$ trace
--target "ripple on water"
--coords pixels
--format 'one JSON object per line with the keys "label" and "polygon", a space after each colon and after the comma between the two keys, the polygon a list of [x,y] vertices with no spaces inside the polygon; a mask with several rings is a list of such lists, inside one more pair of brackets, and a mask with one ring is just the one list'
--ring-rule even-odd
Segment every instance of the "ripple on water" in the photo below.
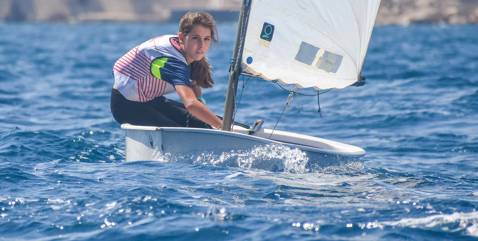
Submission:
{"label": "ripple on water", "polygon": [[[112,84],[111,68],[115,60],[130,48],[153,35],[177,31],[176,24],[127,23],[53,24],[0,24],[0,181],[0,232],[4,239],[146,240],[169,239],[202,240],[228,239],[247,240],[402,240],[469,239],[477,238],[478,187],[476,154],[478,150],[477,115],[477,74],[478,44],[477,26],[383,26],[375,29],[363,73],[368,78],[365,86],[332,91],[320,95],[321,114],[317,113],[317,97],[297,96],[280,121],[278,128],[351,143],[366,148],[367,154],[363,159],[344,165],[323,167],[311,164],[325,160],[307,160],[302,152],[295,149],[271,145],[240,152],[208,153],[182,157],[162,155],[162,162],[149,161],[125,163],[124,133],[112,119],[109,108],[109,96]],[[256,119],[265,119],[265,127],[272,127],[278,120],[288,94],[266,81],[245,78],[239,85],[241,96],[236,117],[238,121],[249,123]],[[221,41],[212,47],[209,58],[214,67],[215,87],[204,92],[210,108],[220,114],[223,110],[224,94],[227,88],[229,58],[234,41],[235,24],[220,24]]]}

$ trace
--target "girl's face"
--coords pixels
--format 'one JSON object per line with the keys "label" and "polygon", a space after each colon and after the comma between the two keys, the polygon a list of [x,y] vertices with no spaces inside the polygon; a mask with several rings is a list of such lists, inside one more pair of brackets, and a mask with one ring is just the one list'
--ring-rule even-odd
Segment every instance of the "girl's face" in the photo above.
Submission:
{"label": "girl's face", "polygon": [[211,31],[210,29],[201,25],[196,25],[188,35],[184,35],[181,31],[178,36],[183,44],[183,50],[186,57],[188,63],[200,60],[204,57],[208,50],[212,40]]}

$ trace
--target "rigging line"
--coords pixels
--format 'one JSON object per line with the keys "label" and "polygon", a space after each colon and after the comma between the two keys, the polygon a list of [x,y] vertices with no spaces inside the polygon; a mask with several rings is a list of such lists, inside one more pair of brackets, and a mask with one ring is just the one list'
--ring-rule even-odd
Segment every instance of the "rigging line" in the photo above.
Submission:
{"label": "rigging line", "polygon": [[311,94],[302,93],[296,90],[292,90],[287,88],[283,86],[277,82],[272,82],[274,83],[283,90],[287,92],[293,92],[298,95],[303,96],[309,96],[314,97],[318,94],[323,94],[324,94],[332,90],[334,89],[329,89],[322,91],[318,90],[317,93],[317,94]]}
{"label": "rigging line", "polygon": [[238,100],[235,104],[235,106],[232,118],[234,121],[237,112],[239,108],[239,104],[240,104],[242,99],[243,93],[247,84],[247,81],[252,77],[246,76],[243,78],[241,78],[242,85],[240,94]]}
{"label": "rigging line", "polygon": [[296,93],[295,91],[290,91],[288,96],[286,104],[285,104],[281,113],[272,130],[271,134],[269,135],[269,139],[271,138],[274,133],[275,130],[277,126],[284,114],[287,108],[290,104],[292,102],[293,98]]}
{"label": "rigging line", "polygon": [[281,88],[281,89],[290,93],[294,93],[295,95],[306,96],[317,96],[318,112],[321,118],[322,116],[320,101],[320,95],[323,94],[324,94],[332,90],[333,89],[328,89],[321,92],[320,89],[319,91],[318,89],[316,94],[307,94],[299,92],[298,91],[294,89],[294,90],[287,89],[287,88],[281,85],[277,82],[272,82],[274,83]]}
{"label": "rigging line", "polygon": [[317,95],[318,110],[318,112],[320,117],[322,117],[321,107],[320,102],[320,94],[321,94],[318,90]]}

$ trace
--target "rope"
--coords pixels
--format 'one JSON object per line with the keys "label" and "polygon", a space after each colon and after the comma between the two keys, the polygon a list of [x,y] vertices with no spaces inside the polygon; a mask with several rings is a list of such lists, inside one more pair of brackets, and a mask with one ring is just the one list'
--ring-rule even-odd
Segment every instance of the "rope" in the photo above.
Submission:
{"label": "rope", "polygon": [[321,118],[322,116],[322,115],[320,103],[320,94],[322,93],[318,92],[317,93],[317,100],[318,108],[318,112],[320,116]]}
{"label": "rope", "polygon": [[239,108],[239,104],[240,104],[242,99],[243,93],[245,89],[247,80],[251,79],[249,78],[251,77],[247,77],[245,78],[241,78],[242,86],[240,94],[238,99],[235,104],[234,112],[233,113],[232,119],[234,122],[236,114]]}
{"label": "rope", "polygon": [[[273,81],[274,85],[275,84],[283,90],[289,93],[287,100],[279,117],[275,124],[273,129],[269,137],[270,138],[271,138],[276,128],[283,116],[285,112],[289,106],[292,102],[293,98],[295,95],[304,96],[317,96],[318,112],[321,118],[323,116],[322,115],[320,103],[320,95],[328,92],[332,90],[333,89],[330,89],[322,91],[318,90],[317,93],[313,94],[309,94],[297,91],[297,89],[289,89],[283,86],[279,83],[277,81]],[[246,87],[247,83],[248,80],[254,77],[255,76],[247,75],[243,75],[243,78],[241,78],[242,84],[242,86],[240,94],[238,100],[236,101],[232,119],[234,120],[240,104],[242,99],[243,94]]]}
{"label": "rope", "polygon": [[277,126],[284,114],[287,108],[290,104],[292,102],[293,98],[296,93],[295,91],[290,91],[288,96],[286,104],[285,104],[281,113],[278,119],[275,124],[273,129],[270,135],[269,134],[269,139],[271,138]]}
{"label": "rope", "polygon": [[325,90],[323,91],[317,90],[317,93],[315,94],[308,94],[299,92],[296,90],[291,90],[283,86],[276,81],[272,82],[274,83],[283,90],[289,92],[289,93],[294,92],[294,94],[302,96],[308,96],[312,97],[313,96],[317,96],[318,112],[321,118],[322,116],[320,101],[320,95],[323,94],[324,94],[332,90],[332,89]]}
{"label": "rope", "polygon": [[309,94],[301,92],[298,91],[294,89],[294,90],[289,89],[283,86],[279,83],[277,81],[273,81],[273,83],[277,85],[278,87],[287,92],[295,92],[295,94],[302,96],[315,96],[319,94],[323,94],[328,92],[332,90],[333,89],[330,89],[322,91],[318,90],[317,93],[318,94]]}

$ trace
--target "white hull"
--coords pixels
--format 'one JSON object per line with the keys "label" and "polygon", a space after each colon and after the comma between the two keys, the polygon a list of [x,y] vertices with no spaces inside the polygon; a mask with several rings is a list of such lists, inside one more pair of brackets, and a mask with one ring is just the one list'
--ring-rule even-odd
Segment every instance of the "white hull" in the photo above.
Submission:
{"label": "white hull", "polygon": [[315,137],[277,130],[271,135],[272,130],[267,129],[263,129],[251,135],[247,134],[248,130],[242,127],[234,126],[234,132],[218,130],[193,128],[137,126],[124,123],[121,127],[126,130],[126,161],[151,160],[164,160],[166,155],[172,157],[204,154],[217,155],[224,153],[251,150],[260,146],[270,145],[274,144],[281,145],[285,145],[292,148],[297,148],[306,153],[309,160],[322,166],[338,165],[342,163],[357,159],[365,154],[364,150],[358,147],[333,141]]}

